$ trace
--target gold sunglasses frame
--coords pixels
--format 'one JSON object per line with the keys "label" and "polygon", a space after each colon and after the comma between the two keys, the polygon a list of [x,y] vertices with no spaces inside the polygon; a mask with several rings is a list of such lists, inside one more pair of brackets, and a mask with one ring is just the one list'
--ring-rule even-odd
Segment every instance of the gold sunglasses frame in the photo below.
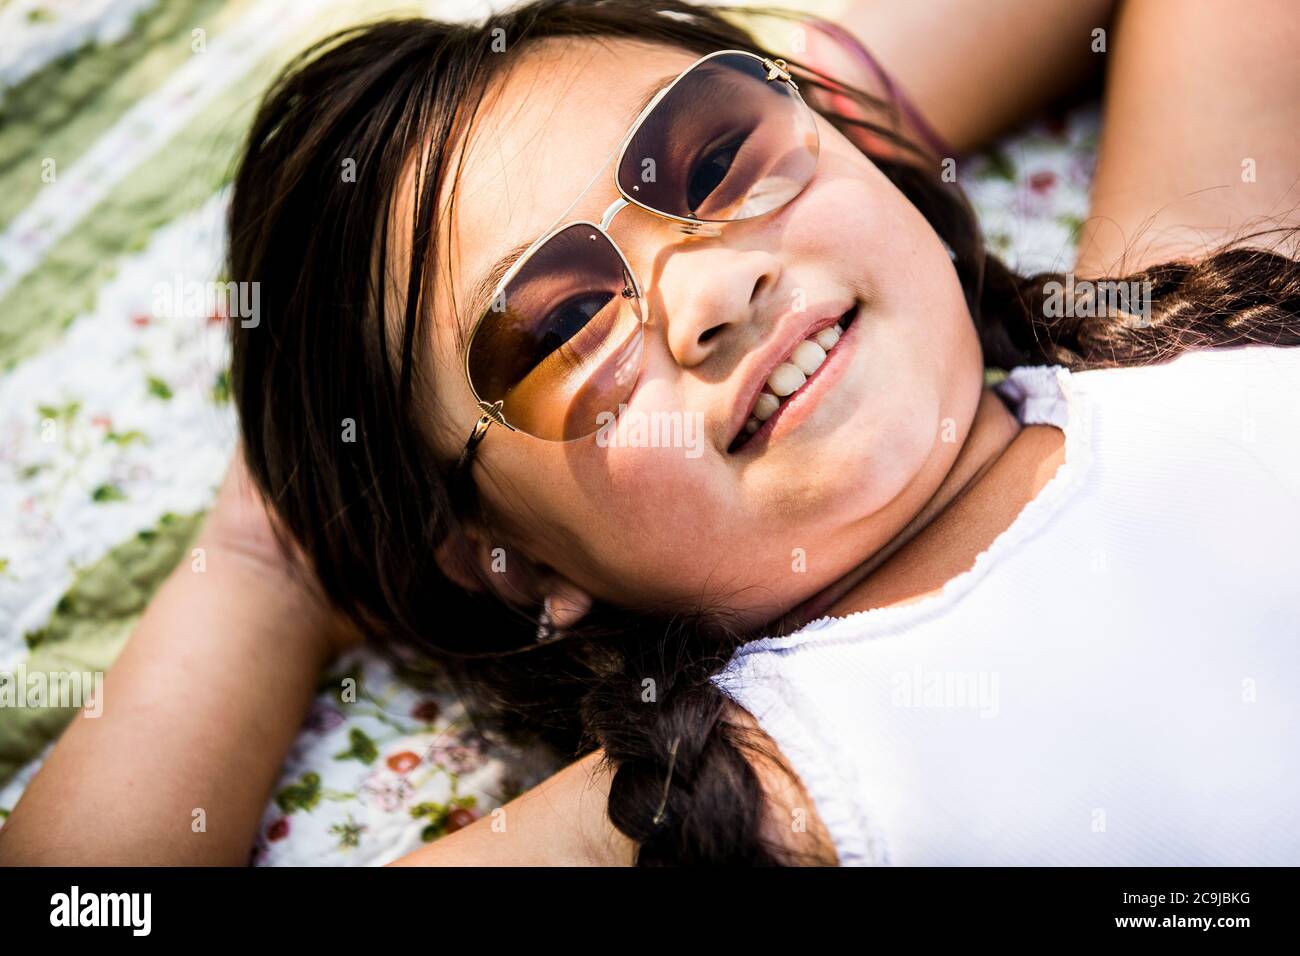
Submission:
{"label": "gold sunglasses frame", "polygon": [[[788,86],[795,101],[811,113],[783,59],[772,59],[749,51],[726,49],[707,54],[693,62],[649,101],[627,130],[614,154],[613,173],[614,185],[620,196],[602,214],[600,223],[582,219],[561,222],[531,244],[509,269],[495,287],[492,298],[495,303],[536,251],[561,232],[576,226],[587,226],[599,232],[618,254],[631,285],[622,292],[626,298],[643,299],[640,284],[624,252],[609,232],[609,227],[617,214],[630,206],[636,206],[660,218],[676,223],[680,231],[687,235],[717,237],[721,224],[757,218],[773,210],[754,216],[731,220],[703,220],[679,216],[654,209],[628,194],[619,182],[619,172],[627,150],[647,118],[679,83],[703,64],[720,56],[741,55],[760,62],[766,70],[765,82],[779,80]],[[490,305],[477,319],[466,340],[463,362],[466,381],[481,413],[460,456],[457,469],[464,469],[493,423],[512,431],[518,430],[507,421],[503,412],[503,400],[489,403],[477,393],[470,370],[470,353],[474,339],[485,320],[496,311]],[[583,197],[610,163],[609,158],[559,219]],[[639,318],[643,326],[646,320],[643,313]]]}

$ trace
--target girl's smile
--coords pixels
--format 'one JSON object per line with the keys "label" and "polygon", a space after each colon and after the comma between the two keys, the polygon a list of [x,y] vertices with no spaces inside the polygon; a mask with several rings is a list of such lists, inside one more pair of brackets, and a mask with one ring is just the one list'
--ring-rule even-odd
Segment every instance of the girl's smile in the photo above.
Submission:
{"label": "girl's smile", "polygon": [[768,444],[806,419],[821,395],[834,386],[835,380],[852,358],[856,340],[849,331],[861,310],[856,303],[841,312],[836,312],[837,304],[828,309],[810,310],[813,314],[829,312],[831,317],[813,318],[782,358],[765,371],[763,362],[757,366],[757,380],[745,389],[755,394],[752,403],[740,405],[742,424],[728,447],[728,453],[743,455],[761,454]]}

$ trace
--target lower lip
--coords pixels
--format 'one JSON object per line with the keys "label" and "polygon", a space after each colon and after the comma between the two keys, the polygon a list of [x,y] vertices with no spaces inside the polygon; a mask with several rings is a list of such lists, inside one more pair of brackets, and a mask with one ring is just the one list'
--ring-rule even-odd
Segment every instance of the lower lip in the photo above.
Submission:
{"label": "lower lip", "polygon": [[827,358],[797,391],[783,401],[775,413],[767,419],[745,444],[733,454],[737,457],[745,457],[762,452],[774,437],[780,437],[794,428],[810,415],[820,397],[833,386],[848,366],[848,354],[861,319],[860,306],[855,309],[850,324],[827,354]]}

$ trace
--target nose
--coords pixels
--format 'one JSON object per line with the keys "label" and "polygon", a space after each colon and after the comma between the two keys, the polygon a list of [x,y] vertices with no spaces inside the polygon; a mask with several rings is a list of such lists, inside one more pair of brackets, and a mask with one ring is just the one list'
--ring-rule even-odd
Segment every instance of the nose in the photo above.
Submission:
{"label": "nose", "polygon": [[685,368],[698,366],[736,337],[734,333],[744,327],[763,304],[764,297],[774,294],[781,276],[781,262],[774,254],[761,250],[739,250],[711,244],[693,248],[689,244],[672,252],[663,264],[652,294],[652,303],[657,306],[665,326],[668,348],[678,365]]}

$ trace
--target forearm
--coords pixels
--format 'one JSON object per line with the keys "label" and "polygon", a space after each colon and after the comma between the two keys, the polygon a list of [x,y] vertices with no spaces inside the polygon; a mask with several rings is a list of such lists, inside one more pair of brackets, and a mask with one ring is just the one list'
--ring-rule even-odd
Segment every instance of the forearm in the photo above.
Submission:
{"label": "forearm", "polygon": [[103,683],[101,717],[76,716],[0,831],[0,862],[8,864],[242,864],[246,861],[265,801],[310,700],[317,673],[330,654],[325,616],[308,594],[281,571],[219,545],[205,548],[206,569],[199,574],[184,561],[159,590]]}
{"label": "forearm", "polygon": [[[1120,275],[1172,258],[1197,257],[1209,248],[1257,229],[1300,226],[1300,26],[1292,0],[1254,0],[1240,5],[1221,0],[1146,0],[1124,3],[1118,11],[1108,59],[1105,118],[1093,184],[1090,217],[1084,229],[1076,272],[1085,276]],[[1267,245],[1279,236],[1273,234],[1258,244]]]}
{"label": "forearm", "polygon": [[1000,131],[1028,117],[1047,102],[1066,93],[1101,68],[1103,58],[1091,52],[1092,30],[1107,27],[1114,0],[921,0],[905,3],[888,0],[848,0],[838,22],[857,36],[898,83],[937,132],[957,150],[966,151],[981,146]]}

